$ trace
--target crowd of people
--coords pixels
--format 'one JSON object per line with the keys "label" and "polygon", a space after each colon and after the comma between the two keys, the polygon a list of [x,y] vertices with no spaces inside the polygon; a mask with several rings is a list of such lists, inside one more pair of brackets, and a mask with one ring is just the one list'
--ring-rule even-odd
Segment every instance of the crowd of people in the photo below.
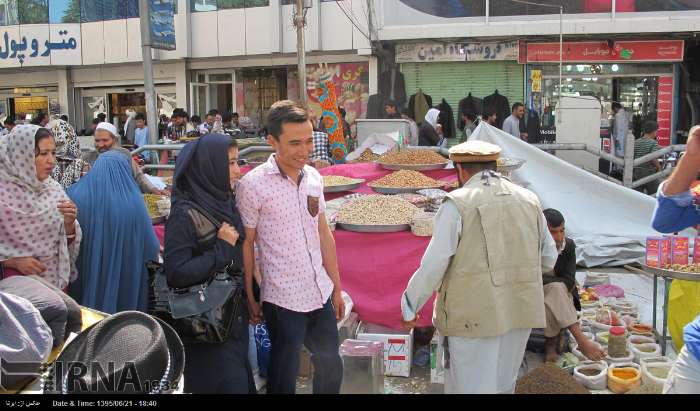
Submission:
{"label": "crowd of people", "polygon": [[[120,135],[112,123],[98,122],[92,131],[98,156],[83,161],[77,148],[76,133],[66,121],[57,119],[43,125],[16,125],[0,141],[0,259],[3,277],[36,275],[68,293],[81,305],[111,314],[134,310],[149,311],[149,262],[157,262],[162,254],[164,275],[170,288],[183,290],[207,284],[219,272],[239,282],[241,288],[228,339],[219,345],[183,340],[186,354],[184,373],[186,393],[256,393],[249,356],[249,325],[266,321],[272,347],[268,376],[267,393],[294,393],[302,345],[309,349],[314,366],[313,393],[340,393],[343,374],[337,323],[346,313],[334,239],[326,219],[322,177],[313,164],[321,126],[302,105],[282,100],[270,108],[266,126],[268,140],[274,151],[267,162],[240,177],[238,141],[225,131],[238,125],[236,116],[211,110],[198,127],[199,138],[187,144],[177,157],[171,193],[155,188],[119,142]],[[584,335],[577,320],[575,243],[565,236],[565,215],[554,209],[543,210],[536,195],[495,173],[501,147],[470,139],[449,149],[461,188],[451,192],[435,218],[433,237],[400,302],[405,329],[415,328],[419,311],[437,289],[434,321],[449,359],[445,389],[449,393],[512,393],[532,328],[545,328],[545,360],[556,361],[558,340],[568,329],[584,355],[595,362],[604,358],[605,352]],[[700,126],[692,129],[687,152],[671,179],[661,187],[654,228],[668,233],[700,223],[700,216],[688,190],[700,170]],[[686,346],[668,381],[666,392],[698,392],[700,318],[686,328]],[[171,209],[161,249],[141,194],[171,194]],[[439,144],[438,110],[430,109],[416,136],[420,144]],[[165,131],[175,139],[193,127],[186,112],[177,109]],[[134,115],[134,141],[144,141],[144,116]],[[485,109],[482,121],[494,122],[495,112]],[[388,104],[387,115],[401,117],[396,107]],[[477,119],[465,117],[467,128]],[[649,124],[646,138],[656,130]],[[516,118],[522,106],[513,107]]]}

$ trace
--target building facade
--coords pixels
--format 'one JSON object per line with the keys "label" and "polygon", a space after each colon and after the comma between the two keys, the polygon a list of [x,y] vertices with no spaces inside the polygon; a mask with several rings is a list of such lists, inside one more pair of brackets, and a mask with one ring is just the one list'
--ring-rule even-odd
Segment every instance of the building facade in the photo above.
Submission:
{"label": "building facade", "polygon": [[[411,96],[419,92],[432,96],[433,105],[443,103],[451,107],[458,129],[460,104],[469,95],[503,103],[523,102],[538,116],[545,134],[556,121],[558,96],[593,96],[601,102],[601,130],[606,126],[612,101],[620,101],[635,116],[637,126],[645,119],[659,120],[663,143],[682,142],[689,125],[700,121],[700,70],[697,34],[700,30],[700,3],[696,0],[546,0],[547,7],[502,0],[310,0],[306,16],[307,93],[314,108],[316,83],[325,69],[318,65],[325,62],[333,73],[341,105],[348,110],[348,121],[367,116],[372,94],[409,106]],[[68,115],[78,128],[86,126],[98,112],[106,112],[112,121],[122,122],[127,110],[145,110],[138,0],[0,0],[0,117],[10,114],[25,119],[41,111]],[[167,115],[176,106],[201,115],[214,108],[236,112],[260,125],[271,102],[298,96],[300,86],[296,79],[296,38],[292,0],[178,0],[174,2],[176,51],[153,50],[154,74],[160,112]],[[559,38],[561,32],[565,43],[560,87]]]}

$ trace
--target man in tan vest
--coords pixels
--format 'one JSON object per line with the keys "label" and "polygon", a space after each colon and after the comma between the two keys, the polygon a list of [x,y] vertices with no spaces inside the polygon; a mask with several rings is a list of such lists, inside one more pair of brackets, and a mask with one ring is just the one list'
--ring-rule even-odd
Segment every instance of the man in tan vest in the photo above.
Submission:
{"label": "man in tan vest", "polygon": [[450,193],[435,218],[433,237],[418,270],[411,279],[402,297],[402,311],[405,329],[413,329],[418,313],[434,292],[438,292],[432,321],[440,333],[446,361],[445,393],[513,393],[519,369],[532,328],[545,328],[545,318],[542,273],[551,271],[557,259],[557,249],[548,229],[538,198],[535,194],[512,183],[495,172],[501,149],[495,145],[479,141],[469,141],[450,149],[450,157],[454,163],[462,188]]}

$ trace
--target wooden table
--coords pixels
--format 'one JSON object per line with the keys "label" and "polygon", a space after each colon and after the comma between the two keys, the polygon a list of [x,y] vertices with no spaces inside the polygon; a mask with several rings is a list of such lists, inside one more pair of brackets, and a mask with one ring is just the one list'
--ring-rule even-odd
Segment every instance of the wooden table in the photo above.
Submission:
{"label": "wooden table", "polygon": [[[700,274],[694,273],[688,273],[668,270],[651,267],[645,265],[635,266],[626,265],[625,268],[629,271],[648,276],[653,278],[653,315],[652,326],[655,334],[659,340],[661,345],[662,355],[666,356],[667,346],[667,342],[672,339],[668,334],[667,326],[668,322],[668,307],[670,287],[673,280],[678,280],[700,282]],[[662,278],[664,282],[664,295],[663,306],[662,329],[661,336],[657,330],[657,303],[658,279]]]}

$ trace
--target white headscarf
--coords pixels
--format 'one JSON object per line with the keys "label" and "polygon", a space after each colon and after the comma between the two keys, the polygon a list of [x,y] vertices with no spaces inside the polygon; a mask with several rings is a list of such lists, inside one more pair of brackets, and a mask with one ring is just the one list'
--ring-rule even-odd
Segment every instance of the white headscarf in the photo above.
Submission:
{"label": "white headscarf", "polygon": [[438,109],[432,108],[427,113],[425,117],[425,121],[429,124],[435,129],[437,128],[440,111]]}
{"label": "white headscarf", "polygon": [[33,125],[19,125],[14,128],[11,133],[0,141],[0,240],[0,262],[11,258],[33,256],[47,266],[47,270],[40,275],[62,290],[69,282],[77,278],[77,271],[74,265],[81,234],[78,225],[76,229],[76,238],[69,248],[66,237],[63,215],[58,211],[58,201],[69,200],[61,186],[50,177],[42,182],[37,178],[35,160],[35,136],[40,127]]}

